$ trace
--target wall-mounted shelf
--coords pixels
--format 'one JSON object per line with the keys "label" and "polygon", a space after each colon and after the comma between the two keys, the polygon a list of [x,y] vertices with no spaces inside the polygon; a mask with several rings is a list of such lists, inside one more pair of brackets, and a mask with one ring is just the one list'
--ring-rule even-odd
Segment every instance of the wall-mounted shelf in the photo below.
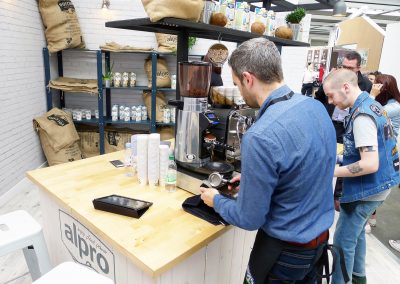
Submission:
{"label": "wall-mounted shelf", "polygon": [[[134,19],[106,22],[105,25],[106,27],[141,31],[158,33],[173,34],[178,35],[177,50],[176,54],[177,58],[177,62],[183,61],[187,61],[189,56],[188,51],[188,40],[189,36],[208,39],[217,40],[228,41],[240,43],[252,38],[261,37],[258,34],[247,32],[201,23],[194,22],[175,18],[165,18],[156,22],[151,22],[149,18],[139,18]],[[309,46],[309,44],[303,42],[295,41],[273,37],[263,36],[276,44],[280,51],[282,46]],[[176,95],[176,99],[180,99],[179,85],[177,81]],[[177,66],[176,74],[179,79],[179,75],[178,64]]]}
{"label": "wall-mounted shelf", "polygon": [[[258,34],[212,25],[173,18],[165,18],[157,22],[151,22],[149,18],[140,18],[136,19],[107,22],[106,27],[152,32],[156,32],[170,34],[177,34],[184,32],[191,36],[202,38],[235,42],[243,42],[252,38],[261,37]],[[278,38],[275,37],[263,36],[281,46],[309,46],[309,44],[307,43]]]}

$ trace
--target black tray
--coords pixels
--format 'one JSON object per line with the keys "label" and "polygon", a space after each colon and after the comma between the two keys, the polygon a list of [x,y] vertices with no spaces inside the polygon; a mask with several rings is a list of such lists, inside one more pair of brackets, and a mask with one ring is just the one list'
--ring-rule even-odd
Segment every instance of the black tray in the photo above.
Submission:
{"label": "black tray", "polygon": [[151,202],[135,199],[117,195],[111,195],[103,197],[97,198],[93,200],[93,204],[95,209],[101,210],[113,213],[136,218],[140,218],[147,210],[153,203]]}

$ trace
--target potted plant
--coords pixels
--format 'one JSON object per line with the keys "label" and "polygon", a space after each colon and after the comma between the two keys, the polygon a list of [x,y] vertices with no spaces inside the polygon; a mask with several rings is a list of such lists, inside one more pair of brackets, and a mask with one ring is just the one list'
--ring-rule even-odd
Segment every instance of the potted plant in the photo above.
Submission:
{"label": "potted plant", "polygon": [[305,9],[303,8],[296,8],[296,9],[287,15],[285,19],[286,21],[289,25],[292,30],[293,34],[292,40],[300,40],[300,35],[301,23],[300,25],[301,20],[305,17],[306,13]]}
{"label": "potted plant", "polygon": [[112,69],[113,71],[114,61],[111,66],[106,66],[106,70],[102,77],[104,86],[107,88],[111,87],[111,83],[113,75]]}

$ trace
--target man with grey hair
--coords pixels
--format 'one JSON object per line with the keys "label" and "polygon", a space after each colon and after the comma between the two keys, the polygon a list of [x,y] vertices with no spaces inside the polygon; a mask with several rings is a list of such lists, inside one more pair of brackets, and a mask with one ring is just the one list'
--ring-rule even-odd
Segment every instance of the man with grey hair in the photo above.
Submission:
{"label": "man with grey hair", "polygon": [[[359,284],[366,283],[365,260],[366,251],[365,226],[369,218],[376,208],[380,206],[389,194],[391,188],[399,183],[399,157],[396,145],[396,140],[390,120],[386,112],[380,104],[370,97],[368,93],[361,91],[358,85],[357,75],[351,70],[340,69],[330,73],[323,83],[323,87],[329,103],[341,109],[350,108],[349,115],[345,117],[344,125],[345,129],[343,135],[344,149],[342,166],[335,168],[334,175],[338,177],[343,177],[343,192],[340,198],[340,213],[334,236],[334,245],[343,249],[347,272],[350,273],[352,283]],[[333,284],[345,283],[340,272],[340,266],[336,265],[338,269],[333,274]]]}
{"label": "man with grey hair", "polygon": [[248,106],[260,109],[255,124],[244,134],[241,146],[241,177],[233,178],[231,182],[240,180],[240,189],[236,200],[226,198],[213,188],[201,188],[201,197],[207,205],[213,207],[228,223],[247,230],[258,230],[257,235],[250,258],[245,280],[246,283],[292,283],[299,280],[303,283],[315,283],[317,269],[328,238],[328,230],[333,222],[334,211],[333,206],[332,180],[336,157],[336,142],[334,129],[323,105],[312,99],[293,92],[284,82],[280,55],[274,43],[264,38],[257,38],[246,41],[234,50],[229,60],[233,79]]}

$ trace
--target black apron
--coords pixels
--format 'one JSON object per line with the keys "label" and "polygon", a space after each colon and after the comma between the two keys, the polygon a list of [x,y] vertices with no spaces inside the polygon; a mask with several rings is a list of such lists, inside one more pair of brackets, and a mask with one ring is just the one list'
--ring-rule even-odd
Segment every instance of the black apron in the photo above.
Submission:
{"label": "black apron", "polygon": [[[310,248],[302,248],[269,236],[261,229],[259,229],[256,237],[250,257],[244,281],[245,284],[251,283],[252,284],[266,284],[271,270],[278,259],[282,251],[286,249],[302,251],[303,250],[310,250]],[[327,283],[329,284],[331,275],[335,271],[336,261],[339,253],[340,260],[340,264],[345,283],[349,282],[349,279],[345,265],[343,252],[341,248],[330,245],[329,246],[326,241],[320,244],[316,249],[319,249],[316,254],[315,260],[312,265],[313,267],[317,266],[317,283],[322,283],[322,278],[326,278]],[[329,262],[328,251],[331,251],[332,257],[332,272],[329,271]]]}

